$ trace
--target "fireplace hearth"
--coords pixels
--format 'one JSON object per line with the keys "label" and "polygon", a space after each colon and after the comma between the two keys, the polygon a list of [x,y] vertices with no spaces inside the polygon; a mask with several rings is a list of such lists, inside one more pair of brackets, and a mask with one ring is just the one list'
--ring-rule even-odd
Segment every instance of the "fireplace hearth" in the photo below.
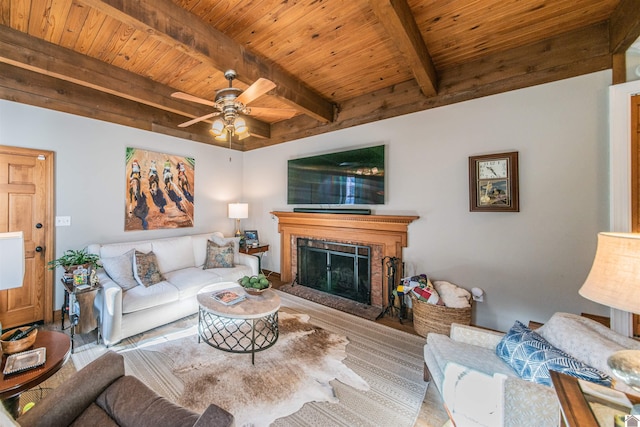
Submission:
{"label": "fireplace hearth", "polygon": [[371,304],[371,269],[370,260],[371,248],[368,246],[303,238],[297,238],[298,254],[297,261],[297,284],[366,304]]}

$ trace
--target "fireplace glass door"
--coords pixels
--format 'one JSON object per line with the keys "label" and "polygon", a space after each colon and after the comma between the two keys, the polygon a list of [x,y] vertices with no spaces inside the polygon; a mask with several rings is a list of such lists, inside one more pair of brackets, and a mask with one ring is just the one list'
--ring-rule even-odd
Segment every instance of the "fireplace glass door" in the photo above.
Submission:
{"label": "fireplace glass door", "polygon": [[305,239],[299,238],[298,243],[298,284],[343,297],[362,303],[370,304],[370,255],[371,249],[367,246]]}

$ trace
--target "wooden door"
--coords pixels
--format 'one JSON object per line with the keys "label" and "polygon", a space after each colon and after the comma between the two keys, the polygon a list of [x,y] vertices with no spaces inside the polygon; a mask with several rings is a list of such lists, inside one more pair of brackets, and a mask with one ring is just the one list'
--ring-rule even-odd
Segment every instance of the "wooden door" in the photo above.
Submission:
{"label": "wooden door", "polygon": [[53,152],[4,146],[0,146],[0,232],[23,231],[25,240],[25,275],[22,287],[8,290],[0,291],[0,319],[3,329],[15,326],[41,321],[48,323],[53,321],[53,271],[47,270],[47,261],[54,255],[53,238]]}
{"label": "wooden door", "polygon": [[[632,232],[636,233],[640,233],[640,95],[631,96],[631,154],[631,194],[632,224]],[[640,336],[640,316],[634,313],[633,318],[633,335],[637,337]]]}

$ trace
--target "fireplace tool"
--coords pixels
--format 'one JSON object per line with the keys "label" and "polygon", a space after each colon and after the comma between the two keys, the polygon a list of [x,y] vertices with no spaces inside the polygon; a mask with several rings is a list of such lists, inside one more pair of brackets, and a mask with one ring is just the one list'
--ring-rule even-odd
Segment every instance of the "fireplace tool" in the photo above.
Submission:
{"label": "fireplace tool", "polygon": [[[395,317],[396,308],[394,304],[395,296],[393,292],[396,287],[396,273],[399,267],[400,258],[387,256],[382,259],[382,263],[383,271],[386,266],[386,273],[388,288],[388,304],[378,318],[384,317],[388,313],[391,317]],[[401,324],[403,317],[402,309],[404,306],[404,300],[400,297],[400,308],[398,311],[398,317]]]}

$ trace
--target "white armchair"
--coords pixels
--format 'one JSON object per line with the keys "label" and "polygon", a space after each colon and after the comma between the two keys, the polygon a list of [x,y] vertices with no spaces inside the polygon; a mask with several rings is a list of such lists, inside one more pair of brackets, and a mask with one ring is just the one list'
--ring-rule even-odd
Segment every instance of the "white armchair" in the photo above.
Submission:
{"label": "white armchair", "polygon": [[[457,427],[470,426],[476,427],[481,426],[491,427],[502,426],[514,427],[523,425],[558,426],[560,410],[556,394],[552,387],[521,379],[511,367],[496,355],[496,346],[505,334],[470,326],[452,324],[450,336],[432,333],[427,336],[427,342],[424,348],[425,370],[425,380],[430,380],[438,389],[450,415]],[[627,348],[640,348],[640,343],[622,336],[590,319],[573,314],[556,313],[545,325],[536,331],[553,346],[572,356],[576,359],[611,376],[605,359],[615,351]],[[625,387],[618,381],[616,388]]]}
{"label": "white armchair", "polygon": [[491,427],[502,426],[517,427],[531,424],[533,419],[536,426],[558,427],[559,407],[554,390],[546,386],[529,382],[518,378],[513,370],[496,355],[494,348],[505,334],[471,326],[452,324],[450,336],[429,333],[424,349],[425,367],[425,379],[429,378],[438,389],[454,422],[457,427]]}

